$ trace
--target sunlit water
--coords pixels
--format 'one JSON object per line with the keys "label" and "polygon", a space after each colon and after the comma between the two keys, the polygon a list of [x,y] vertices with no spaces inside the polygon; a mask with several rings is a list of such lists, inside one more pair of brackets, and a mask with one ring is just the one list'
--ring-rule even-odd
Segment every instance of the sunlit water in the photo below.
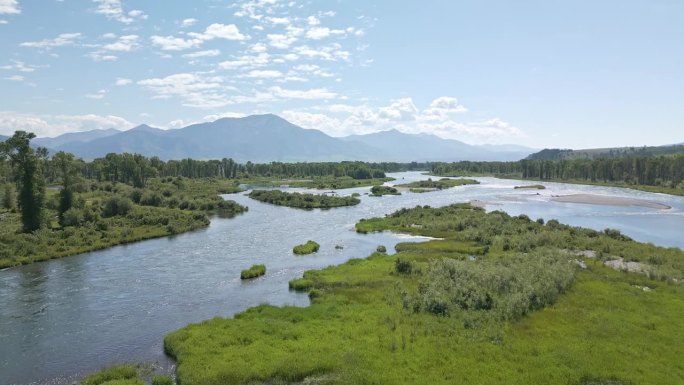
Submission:
{"label": "sunlit water", "polygon": [[[616,228],[635,239],[660,245],[684,248],[684,198],[613,188],[546,183],[547,190],[514,190],[512,186],[531,183],[493,178],[478,178],[483,184],[420,194],[405,192],[400,196],[370,197],[363,194],[361,204],[353,207],[308,211],[263,204],[241,194],[226,196],[249,207],[249,212],[232,219],[214,218],[207,229],[161,239],[151,240],[71,257],[0,271],[0,384],[70,383],[83,374],[112,364],[124,362],[149,362],[165,371],[172,370],[172,362],[163,355],[162,337],[170,331],[217,316],[227,317],[252,306],[263,304],[306,306],[309,302],[307,296],[289,291],[286,282],[301,275],[303,271],[342,263],[350,258],[367,256],[379,245],[386,245],[391,253],[396,242],[421,239],[387,233],[362,235],[352,231],[358,219],[388,214],[400,208],[421,205],[439,206],[478,199],[488,203],[487,210],[503,210],[513,215],[526,214],[532,218],[557,219],[565,223],[599,229]],[[551,202],[550,196],[578,193],[610,195],[648,200],[672,206],[670,210]],[[267,275],[248,282],[240,282],[239,272],[255,263],[266,263]],[[292,247],[309,239],[319,242],[322,250],[311,256],[293,256]],[[400,183],[428,178],[418,172],[390,174]],[[339,191],[345,195],[368,192],[369,187]]]}

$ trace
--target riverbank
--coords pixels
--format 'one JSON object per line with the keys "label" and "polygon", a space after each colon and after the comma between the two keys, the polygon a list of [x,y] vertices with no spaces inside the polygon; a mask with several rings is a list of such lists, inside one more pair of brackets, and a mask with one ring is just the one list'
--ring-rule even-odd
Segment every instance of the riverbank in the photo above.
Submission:
{"label": "riverbank", "polygon": [[[325,384],[367,383],[385,384],[462,383],[496,384],[641,383],[663,384],[684,378],[684,372],[677,363],[684,352],[684,332],[677,326],[684,313],[684,288],[675,282],[684,275],[684,253],[678,249],[667,249],[631,241],[615,233],[573,228],[551,221],[543,225],[524,216],[512,217],[500,212],[488,213],[463,204],[440,209],[422,207],[401,210],[389,216],[358,222],[357,229],[363,232],[389,230],[447,238],[419,244],[399,244],[395,256],[377,253],[366,259],[354,259],[342,265],[304,273],[308,284],[293,287],[310,287],[311,306],[305,308],[258,306],[228,319],[217,318],[170,333],[165,340],[165,350],[177,359],[180,383],[196,385],[223,383],[280,383],[301,382]],[[645,262],[651,275],[616,272],[601,263],[614,254]],[[595,258],[587,258],[582,250],[598,250]],[[531,276],[522,283],[517,278],[531,272]],[[442,274],[455,266],[454,277]],[[494,286],[492,276],[503,282]],[[656,254],[658,260],[642,259]]]}
{"label": "riverbank", "polygon": [[116,184],[90,181],[86,191],[75,194],[73,207],[65,213],[63,219],[59,221],[55,201],[57,196],[55,192],[46,197],[45,222],[42,228],[32,233],[20,233],[20,213],[7,211],[0,212],[0,244],[4,245],[0,251],[0,269],[90,252],[130,243],[184,233],[206,227],[210,224],[209,215],[233,216],[247,211],[247,207],[223,199],[218,195],[240,191],[233,181],[213,179],[157,178],[148,181],[146,188],[137,188],[124,184]]}

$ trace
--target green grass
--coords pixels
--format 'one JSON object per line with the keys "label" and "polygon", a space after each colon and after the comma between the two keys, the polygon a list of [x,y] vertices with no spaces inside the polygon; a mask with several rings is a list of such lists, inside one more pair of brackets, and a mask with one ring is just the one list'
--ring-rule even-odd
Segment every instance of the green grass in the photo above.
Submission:
{"label": "green grass", "polygon": [[244,212],[248,208],[223,199],[217,194],[235,191],[234,182],[211,178],[199,179],[173,178],[156,178],[148,181],[147,188],[137,189],[127,185],[87,181],[83,185],[83,191],[76,194],[74,207],[64,215],[69,221],[60,227],[56,210],[58,197],[55,191],[49,190],[46,199],[46,216],[44,228],[32,233],[20,233],[20,218],[17,212],[0,211],[0,264],[0,268],[4,268],[93,251],[128,243],[187,232],[208,226],[210,213],[231,216]]}
{"label": "green grass", "polygon": [[253,190],[249,195],[250,198],[266,203],[283,206],[306,209],[321,208],[325,209],[338,207],[358,205],[361,201],[354,197],[342,197],[300,193],[289,193],[277,190]]}
{"label": "green grass", "polygon": [[88,376],[81,381],[81,385],[143,385],[145,384],[140,377],[136,366],[130,365],[116,365]]}
{"label": "green grass", "polygon": [[385,195],[401,195],[401,193],[395,188],[394,187],[378,185],[379,186],[373,186],[371,189],[371,196],[375,196],[377,197]]}
{"label": "green grass", "polygon": [[254,265],[248,269],[244,270],[241,271],[241,279],[250,279],[265,275],[266,271],[266,266],[262,264],[256,264]]}
{"label": "green grass", "polygon": [[536,185],[527,185],[515,186],[514,189],[533,189],[542,190],[547,188],[543,185],[539,184],[534,184]]}
{"label": "green grass", "polygon": [[[294,290],[309,290],[312,304],[307,308],[260,306],[236,315],[234,319],[217,318],[173,332],[165,338],[165,350],[178,361],[177,375],[182,385],[275,383],[358,384],[671,384],[684,382],[684,329],[680,328],[684,310],[684,287],[677,281],[683,274],[684,253],[678,249],[666,249],[634,242],[613,232],[594,232],[562,225],[552,220],[544,226],[523,216],[513,218],[501,212],[488,213],[463,204],[437,209],[421,207],[358,223],[370,231],[397,230],[447,238],[430,242],[398,244],[396,255],[377,253],[365,259],[353,259],[339,266],[305,272],[303,278],[289,282]],[[604,267],[601,259],[612,252],[630,258],[640,255],[659,267],[651,276],[620,272]],[[583,250],[589,246],[605,247],[597,259],[584,259],[588,269],[577,268],[572,250]],[[433,312],[424,304],[445,298],[448,312]]]}
{"label": "green grass", "polygon": [[293,253],[299,255],[305,255],[314,253],[318,251],[320,247],[320,246],[317,242],[310,240],[304,244],[296,245],[293,249]]}
{"label": "green grass", "polygon": [[479,182],[475,180],[471,179],[455,179],[444,178],[434,181],[430,179],[423,181],[418,181],[405,184],[400,184],[395,187],[409,188],[411,192],[428,192],[434,190],[440,190],[453,187],[467,185],[475,184],[479,184]]}

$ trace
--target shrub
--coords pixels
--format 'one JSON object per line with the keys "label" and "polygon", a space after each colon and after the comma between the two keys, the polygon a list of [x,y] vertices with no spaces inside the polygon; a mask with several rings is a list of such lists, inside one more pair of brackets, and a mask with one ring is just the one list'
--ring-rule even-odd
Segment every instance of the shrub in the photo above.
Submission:
{"label": "shrub", "polygon": [[70,208],[70,209],[64,212],[62,218],[62,226],[66,227],[67,226],[79,226],[85,221],[84,216],[84,210],[74,208]]}
{"label": "shrub", "polygon": [[103,217],[110,217],[120,215],[122,216],[127,214],[131,209],[133,204],[130,199],[117,196],[115,196],[110,198],[105,201],[104,206],[102,213]]}
{"label": "shrub", "polygon": [[157,207],[161,206],[163,202],[163,198],[162,197],[159,193],[150,191],[148,191],[144,193],[140,199],[140,204],[146,206],[150,206]]}
{"label": "shrub", "polygon": [[137,379],[138,377],[137,369],[131,365],[117,365],[103,370],[97,373],[88,376],[80,382],[83,385],[99,385],[107,383],[111,381],[120,380],[130,380]]}
{"label": "shrub", "polygon": [[411,274],[413,270],[413,266],[411,262],[407,260],[403,260],[399,258],[397,258],[395,262],[395,269],[398,273],[403,274]]}
{"label": "shrub", "polygon": [[254,265],[248,269],[244,270],[241,271],[241,279],[250,279],[262,276],[266,273],[266,269],[265,265],[261,264],[257,265]]}
{"label": "shrub", "polygon": [[293,253],[299,255],[304,255],[314,253],[318,251],[320,247],[320,245],[314,241],[310,240],[307,243],[295,246],[293,249]]}
{"label": "shrub", "polygon": [[381,245],[377,247],[376,250],[379,253],[386,253],[387,251],[385,246],[383,245]]}

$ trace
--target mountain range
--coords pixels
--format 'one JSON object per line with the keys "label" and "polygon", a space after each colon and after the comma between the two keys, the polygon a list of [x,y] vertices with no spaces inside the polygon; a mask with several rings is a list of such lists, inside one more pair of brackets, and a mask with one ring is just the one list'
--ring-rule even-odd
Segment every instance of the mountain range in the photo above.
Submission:
{"label": "mountain range", "polygon": [[408,134],[393,130],[364,135],[356,135],[340,138],[331,137],[316,129],[305,129],[272,114],[248,116],[243,118],[224,118],[211,122],[195,124],[182,128],[165,130],[143,125],[124,131],[113,129],[96,130],[64,134],[53,138],[35,138],[34,144],[48,148],[50,152],[67,151],[85,159],[101,158],[108,153],[137,153],[149,156],[157,156],[163,160],[188,158],[199,159],[210,159],[231,158],[241,162],[300,161],[334,161],[349,160],[406,162],[411,161],[520,160],[537,150],[513,145],[490,145],[476,146],[427,134]]}

